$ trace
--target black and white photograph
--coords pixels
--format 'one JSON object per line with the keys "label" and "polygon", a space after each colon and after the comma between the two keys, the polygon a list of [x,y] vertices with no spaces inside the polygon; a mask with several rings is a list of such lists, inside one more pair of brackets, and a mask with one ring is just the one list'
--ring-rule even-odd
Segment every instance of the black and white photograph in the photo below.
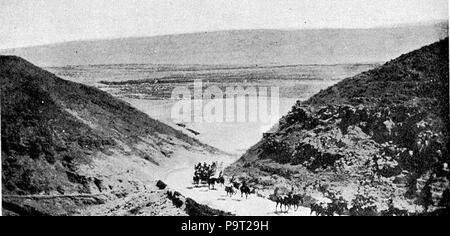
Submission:
{"label": "black and white photograph", "polygon": [[193,219],[200,216],[224,219],[228,217],[267,217],[271,218],[305,216],[448,216],[450,211],[449,122],[449,0],[123,0],[0,0],[1,198],[1,216],[183,216],[184,222],[173,226],[180,231],[270,231],[270,220],[250,222],[248,226],[234,220],[213,225]]}

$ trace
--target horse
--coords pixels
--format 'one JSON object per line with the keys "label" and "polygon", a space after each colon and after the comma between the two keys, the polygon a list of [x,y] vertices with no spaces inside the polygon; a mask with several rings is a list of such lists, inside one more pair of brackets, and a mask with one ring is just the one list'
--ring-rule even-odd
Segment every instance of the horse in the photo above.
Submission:
{"label": "horse", "polygon": [[274,194],[271,194],[268,198],[276,203],[276,207],[275,212],[278,212],[278,206],[280,206],[280,210],[283,211],[283,206],[284,204],[286,210],[287,204],[286,206],[286,201],[287,195],[283,195],[279,194],[279,189],[278,187],[274,190]]}
{"label": "horse", "polygon": [[286,204],[288,205],[289,209],[292,207],[293,207],[294,211],[297,211],[302,204],[303,204],[303,200],[304,196],[299,194],[294,194],[289,196],[288,196],[286,200]]}
{"label": "horse", "polygon": [[221,185],[221,187],[223,187],[225,183],[225,178],[223,176],[219,176],[219,178],[217,178],[217,183]]}
{"label": "horse", "polygon": [[202,184],[208,184],[209,178],[210,178],[210,174],[205,172],[202,172],[200,175],[200,179]]}
{"label": "horse", "polygon": [[[217,178],[216,178],[210,177],[212,178],[209,178],[207,182],[208,184],[208,188],[209,190],[214,189],[215,189],[215,183],[217,182]],[[212,189],[211,187],[212,185]]]}
{"label": "horse", "polygon": [[236,193],[233,186],[227,186],[226,185],[225,190],[227,194],[227,196],[230,196],[231,197]]}
{"label": "horse", "polygon": [[245,193],[246,199],[248,199],[248,196],[250,193],[251,192],[249,187],[246,185],[243,185],[240,187],[241,195],[242,198]]}
{"label": "horse", "polygon": [[200,183],[200,179],[201,179],[199,175],[194,175],[193,179],[193,183],[198,187],[198,186]]}

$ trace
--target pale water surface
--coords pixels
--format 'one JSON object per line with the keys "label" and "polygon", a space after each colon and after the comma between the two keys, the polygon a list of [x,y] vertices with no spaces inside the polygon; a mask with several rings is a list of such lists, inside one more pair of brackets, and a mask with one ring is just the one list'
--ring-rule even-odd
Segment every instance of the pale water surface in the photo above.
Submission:
{"label": "pale water surface", "polygon": [[[241,154],[261,139],[263,134],[274,126],[279,118],[287,113],[298,100],[305,100],[314,94],[346,78],[375,67],[377,65],[311,65],[266,67],[260,66],[221,66],[187,65],[180,66],[172,65],[131,65],[108,65],[47,68],[60,77],[100,88],[129,103],[138,109],[146,113],[153,118],[157,119],[196,138],[205,143],[234,154]],[[184,127],[178,126],[171,116],[173,106],[176,101],[170,99],[173,89],[178,86],[185,86],[192,90],[194,80],[202,80],[203,90],[213,85],[219,87],[223,92],[227,87],[241,86],[245,88],[252,86],[256,88],[265,87],[269,88],[274,87],[279,87],[279,113],[271,122],[217,122],[213,123],[203,122],[183,122]],[[101,82],[122,82],[114,85]],[[187,129],[200,133],[196,135]],[[133,80],[132,84],[123,82]]]}

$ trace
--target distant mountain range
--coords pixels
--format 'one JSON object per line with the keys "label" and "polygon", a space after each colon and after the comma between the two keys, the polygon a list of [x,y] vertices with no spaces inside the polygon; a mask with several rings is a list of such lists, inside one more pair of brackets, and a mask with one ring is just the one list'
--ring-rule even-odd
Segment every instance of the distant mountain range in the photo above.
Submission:
{"label": "distant mountain range", "polygon": [[114,39],[108,40],[70,42],[43,46],[3,50],[0,54],[15,55],[22,57],[40,66],[53,66],[99,64],[126,64],[130,63],[145,64],[229,64],[250,65],[322,64],[383,62],[448,36],[448,21],[439,23],[403,26],[387,28],[357,29],[322,29],[288,30],[246,30],[211,32],[174,35],[150,37]]}

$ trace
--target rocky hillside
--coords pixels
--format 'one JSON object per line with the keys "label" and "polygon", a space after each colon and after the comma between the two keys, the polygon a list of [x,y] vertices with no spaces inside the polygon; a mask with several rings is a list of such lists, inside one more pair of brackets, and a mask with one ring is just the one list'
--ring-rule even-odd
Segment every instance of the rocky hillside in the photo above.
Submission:
{"label": "rocky hillside", "polygon": [[213,153],[217,151],[151,118],[127,104],[98,89],[64,80],[27,62],[21,58],[10,56],[0,56],[1,108],[1,139],[3,211],[12,214],[74,214],[81,208],[124,197],[132,193],[153,192],[154,180],[169,167],[174,159],[183,158],[175,155],[179,152],[192,153]]}
{"label": "rocky hillside", "polygon": [[449,119],[449,47],[449,38],[404,55],[377,68],[345,80],[319,93],[304,103],[299,102],[293,107],[292,111],[280,120],[278,129],[269,134],[249,151],[233,166],[227,170],[229,174],[239,175],[268,193],[278,186],[295,186],[298,192],[302,192],[310,196],[326,197],[332,200],[345,199],[349,210],[346,214],[357,215],[374,215],[385,214],[388,209],[406,210],[411,214],[448,214],[450,190],[449,185],[448,125]]}

